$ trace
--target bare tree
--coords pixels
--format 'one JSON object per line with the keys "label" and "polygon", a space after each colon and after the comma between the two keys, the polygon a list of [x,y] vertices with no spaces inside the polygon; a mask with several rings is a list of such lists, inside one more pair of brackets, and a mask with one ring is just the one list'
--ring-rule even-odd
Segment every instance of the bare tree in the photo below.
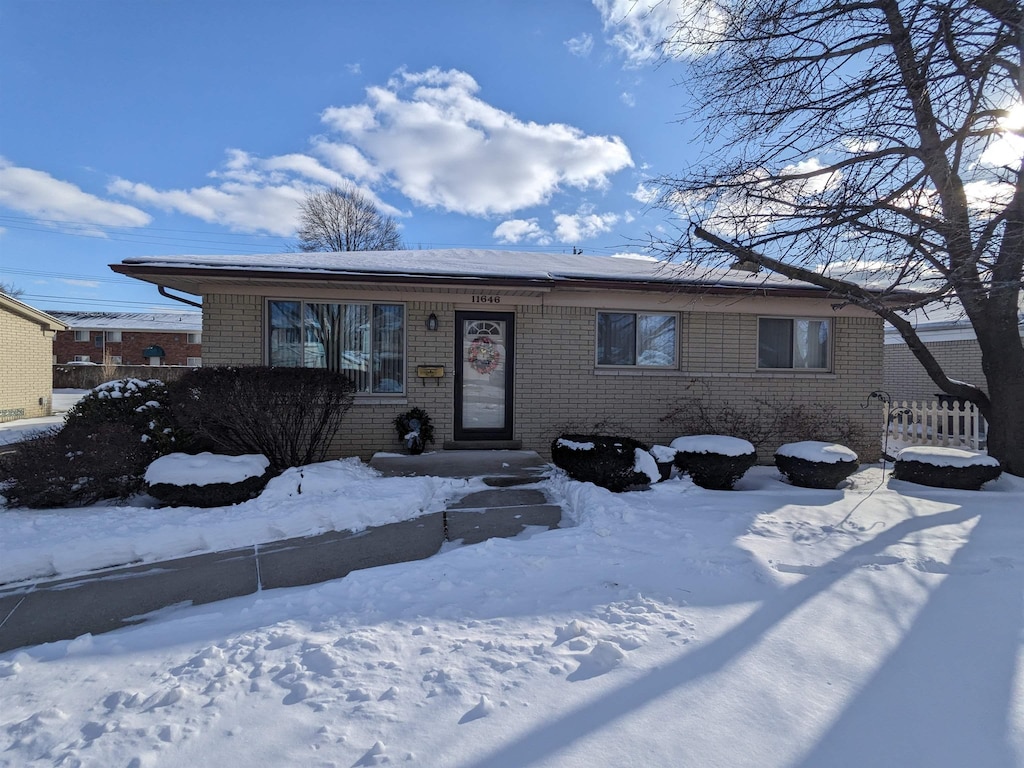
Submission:
{"label": "bare tree", "polygon": [[[1017,321],[1024,274],[1024,112],[1021,75],[1024,7],[1013,0],[699,0],[693,16],[678,21],[670,45],[688,45],[692,60],[684,82],[694,99],[691,116],[707,126],[711,140],[706,158],[676,177],[662,177],[660,204],[686,219],[677,239],[654,238],[655,250],[707,267],[737,258],[828,289],[840,301],[867,308],[894,325],[940,390],[977,404],[990,423],[989,450],[1011,472],[1024,476],[1024,354]],[[980,346],[988,389],[949,378],[900,311],[939,305],[958,305],[972,324]],[[880,291],[865,290],[866,278]]]}
{"label": "bare tree", "polygon": [[403,247],[397,224],[392,217],[382,214],[372,200],[355,188],[332,187],[328,189],[309,193],[301,204],[300,225],[298,229],[299,246],[302,251],[313,252],[336,252],[382,250],[397,250]]}
{"label": "bare tree", "polygon": [[15,286],[13,283],[0,282],[0,292],[12,298],[18,298],[24,294],[24,290]]}

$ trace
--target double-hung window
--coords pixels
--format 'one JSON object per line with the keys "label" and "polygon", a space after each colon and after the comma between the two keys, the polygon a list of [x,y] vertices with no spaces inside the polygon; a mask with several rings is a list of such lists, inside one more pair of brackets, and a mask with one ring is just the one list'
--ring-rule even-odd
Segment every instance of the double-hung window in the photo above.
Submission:
{"label": "double-hung window", "polygon": [[598,366],[624,366],[672,368],[676,367],[677,343],[677,318],[676,314],[628,312],[614,312],[598,311],[597,316],[597,350],[596,361]]}
{"label": "double-hung window", "polygon": [[775,318],[761,317],[758,322],[758,369],[787,369],[826,370],[830,369],[831,322],[827,319],[793,318]]}
{"label": "double-hung window", "polygon": [[331,303],[273,300],[268,302],[268,363],[273,366],[312,367],[325,368],[343,373],[353,381],[357,393],[374,394],[404,393],[405,389],[405,306],[400,304],[372,303]]}
{"label": "double-hung window", "polygon": [[90,331],[86,330],[74,330],[74,341],[79,342],[89,342],[91,336]]}

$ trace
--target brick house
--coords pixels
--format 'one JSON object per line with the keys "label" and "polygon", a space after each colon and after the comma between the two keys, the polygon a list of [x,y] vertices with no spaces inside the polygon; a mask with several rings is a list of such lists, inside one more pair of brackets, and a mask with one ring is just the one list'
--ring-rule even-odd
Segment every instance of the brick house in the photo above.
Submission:
{"label": "brick house", "polygon": [[[982,368],[980,348],[970,322],[965,319],[948,320],[919,323],[917,329],[919,335],[949,377],[975,385],[987,391],[986,377]],[[937,386],[931,379],[895,329],[887,327],[885,331],[884,366],[884,388],[895,401],[930,402],[942,397]],[[1021,314],[1020,335],[1024,340],[1024,313]]]}
{"label": "brick house", "polygon": [[58,333],[54,343],[54,363],[90,363],[120,365],[155,365],[196,367],[202,365],[202,313],[193,311],[141,313],[54,311],[50,313],[66,325],[68,329]]}
{"label": "brick house", "polygon": [[65,326],[57,319],[0,292],[0,422],[51,415],[52,399],[52,350],[55,334],[64,330]]}
{"label": "brick house", "polygon": [[[335,454],[367,457],[377,450],[399,450],[391,420],[411,407],[425,408],[434,422],[438,448],[529,448],[547,456],[551,440],[565,429],[592,429],[599,424],[657,444],[678,437],[678,429],[662,419],[680,397],[698,396],[748,409],[758,397],[833,407],[873,437],[854,447],[865,462],[877,459],[878,411],[860,407],[882,381],[883,323],[873,314],[833,299],[821,288],[775,276],[727,269],[697,278],[672,266],[641,259],[467,250],[207,257],[193,256],[128,259],[111,267],[115,272],[202,297],[205,364],[327,366],[350,374],[359,392],[334,446]],[[763,446],[766,461],[776,446]]]}

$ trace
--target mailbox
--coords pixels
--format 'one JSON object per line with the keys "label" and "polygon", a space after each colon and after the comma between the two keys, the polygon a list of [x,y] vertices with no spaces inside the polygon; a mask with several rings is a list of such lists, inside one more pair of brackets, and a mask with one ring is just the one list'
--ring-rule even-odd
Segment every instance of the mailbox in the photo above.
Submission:
{"label": "mailbox", "polygon": [[444,366],[417,366],[417,376],[421,378],[444,378]]}

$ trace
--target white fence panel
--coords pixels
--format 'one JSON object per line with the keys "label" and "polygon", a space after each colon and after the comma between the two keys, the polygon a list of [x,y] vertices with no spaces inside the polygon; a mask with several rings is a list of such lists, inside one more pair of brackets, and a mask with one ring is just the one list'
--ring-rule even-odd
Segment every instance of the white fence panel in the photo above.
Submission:
{"label": "white fence panel", "polygon": [[916,445],[923,445],[967,448],[980,451],[986,445],[987,425],[976,405],[969,403],[921,402],[892,403],[887,426],[888,442],[892,449]]}

